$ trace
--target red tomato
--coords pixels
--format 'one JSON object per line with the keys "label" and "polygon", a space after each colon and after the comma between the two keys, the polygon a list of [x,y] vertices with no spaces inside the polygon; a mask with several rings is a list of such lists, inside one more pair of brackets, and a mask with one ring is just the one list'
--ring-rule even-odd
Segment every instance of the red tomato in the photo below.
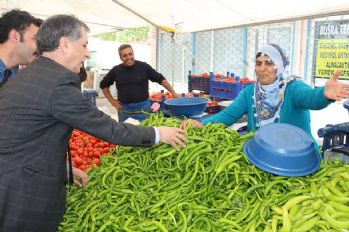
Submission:
{"label": "red tomato", "polygon": [[[101,154],[110,154],[109,151],[110,148],[114,148],[116,145],[103,141],[97,138],[75,129],[72,133],[69,141],[72,154],[72,161],[73,166],[81,169],[85,171],[86,170],[93,167],[93,164],[99,166],[101,162],[99,158]],[[172,97],[171,95],[166,93],[166,97]]]}
{"label": "red tomato", "polygon": [[94,160],[93,158],[93,163],[98,166],[100,165],[100,159],[96,158]]}
{"label": "red tomato", "polygon": [[83,161],[82,160],[80,157],[78,157],[75,159],[75,163],[78,165],[81,165]]}
{"label": "red tomato", "polygon": [[104,147],[104,142],[99,142],[99,147],[102,148]]}
{"label": "red tomato", "polygon": [[94,151],[94,157],[98,158],[100,155],[100,153],[98,151]]}
{"label": "red tomato", "polygon": [[81,156],[83,153],[84,152],[83,149],[79,148],[77,151],[77,154]]}

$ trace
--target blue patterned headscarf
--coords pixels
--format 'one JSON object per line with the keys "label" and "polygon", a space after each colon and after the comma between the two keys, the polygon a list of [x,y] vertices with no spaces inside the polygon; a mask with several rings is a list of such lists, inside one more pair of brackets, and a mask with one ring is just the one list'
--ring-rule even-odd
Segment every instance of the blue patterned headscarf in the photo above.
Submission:
{"label": "blue patterned headscarf", "polygon": [[278,121],[281,107],[284,99],[284,94],[287,84],[290,80],[289,69],[289,64],[287,59],[282,49],[278,45],[272,44],[268,44],[259,49],[257,55],[259,54],[268,56],[275,65],[276,69],[276,77],[274,82],[268,85],[263,85],[257,80],[255,87],[254,100],[254,116],[256,125],[255,126],[256,130],[260,127]]}

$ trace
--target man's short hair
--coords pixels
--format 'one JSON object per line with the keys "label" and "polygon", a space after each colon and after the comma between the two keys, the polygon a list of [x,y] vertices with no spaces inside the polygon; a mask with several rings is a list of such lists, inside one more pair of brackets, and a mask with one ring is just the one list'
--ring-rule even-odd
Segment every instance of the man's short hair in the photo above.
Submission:
{"label": "man's short hair", "polygon": [[0,19],[0,44],[1,44],[7,41],[9,34],[9,32],[13,29],[15,29],[20,35],[20,41],[23,42],[23,38],[25,30],[32,24],[36,25],[38,19],[29,14],[27,11],[22,11],[18,9],[14,9],[5,13],[4,13]]}
{"label": "man's short hair", "polygon": [[35,18],[34,23],[33,24],[38,27],[40,27],[43,22],[43,20],[39,18]]}
{"label": "man's short hair", "polygon": [[118,51],[120,58],[121,56],[121,51],[127,48],[131,48],[133,50],[131,45],[129,44],[123,44],[119,46]]}
{"label": "man's short hair", "polygon": [[89,29],[87,25],[75,17],[71,15],[55,15],[45,20],[40,27],[37,34],[37,49],[40,56],[44,52],[51,52],[57,49],[59,46],[60,39],[63,37],[68,37],[71,41],[75,41],[81,38],[81,27],[85,28],[86,32],[89,32]]}

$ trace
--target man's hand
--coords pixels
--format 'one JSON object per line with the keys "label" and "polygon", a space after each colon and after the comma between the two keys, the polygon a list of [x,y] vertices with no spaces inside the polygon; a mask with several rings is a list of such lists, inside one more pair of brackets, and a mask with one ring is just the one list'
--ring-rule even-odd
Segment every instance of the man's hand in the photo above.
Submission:
{"label": "man's hand", "polygon": [[181,94],[175,93],[173,95],[174,98],[180,98],[181,96]]}
{"label": "man's hand", "polygon": [[170,84],[167,80],[163,80],[161,83],[161,85],[171,93],[171,95],[175,98],[181,97],[181,95],[176,93]]}
{"label": "man's hand", "polygon": [[121,106],[119,101],[117,100],[119,99],[112,99],[110,102],[112,105],[113,106],[117,109],[120,109],[120,105]]}
{"label": "man's hand", "polygon": [[187,128],[188,128],[189,125],[192,125],[192,128],[201,128],[204,126],[199,122],[197,121],[192,119],[188,119],[188,120],[181,123],[180,128],[184,130]]}
{"label": "man's hand", "polygon": [[114,99],[112,95],[111,94],[109,87],[105,87],[107,88],[103,88],[102,91],[104,95],[108,100],[112,106],[113,106],[117,109],[120,109],[120,101],[119,103],[118,99]]}
{"label": "man's hand", "polygon": [[73,171],[72,169],[74,182],[78,187],[85,187],[87,185],[88,181],[88,176],[85,172],[80,169],[73,167]]}
{"label": "man's hand", "polygon": [[327,81],[326,80],[324,94],[327,99],[339,101],[340,100],[348,98],[349,94],[349,84],[346,84],[338,81],[337,78],[341,75],[341,71],[337,70],[336,70],[333,76]]}
{"label": "man's hand", "polygon": [[168,127],[160,126],[162,127],[158,127],[158,128],[160,135],[160,141],[164,143],[169,144],[177,150],[181,149],[179,148],[181,147],[185,147],[187,142],[187,140],[185,137],[185,131],[181,129],[173,127]]}

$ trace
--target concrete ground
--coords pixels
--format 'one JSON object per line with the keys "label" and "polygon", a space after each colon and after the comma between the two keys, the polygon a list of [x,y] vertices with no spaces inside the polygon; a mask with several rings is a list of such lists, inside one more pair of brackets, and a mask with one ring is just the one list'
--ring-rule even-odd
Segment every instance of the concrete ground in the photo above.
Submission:
{"label": "concrete ground", "polygon": [[100,110],[109,115],[114,119],[118,121],[118,118],[117,111],[109,102],[105,97],[97,97],[96,100],[96,104],[99,109]]}

